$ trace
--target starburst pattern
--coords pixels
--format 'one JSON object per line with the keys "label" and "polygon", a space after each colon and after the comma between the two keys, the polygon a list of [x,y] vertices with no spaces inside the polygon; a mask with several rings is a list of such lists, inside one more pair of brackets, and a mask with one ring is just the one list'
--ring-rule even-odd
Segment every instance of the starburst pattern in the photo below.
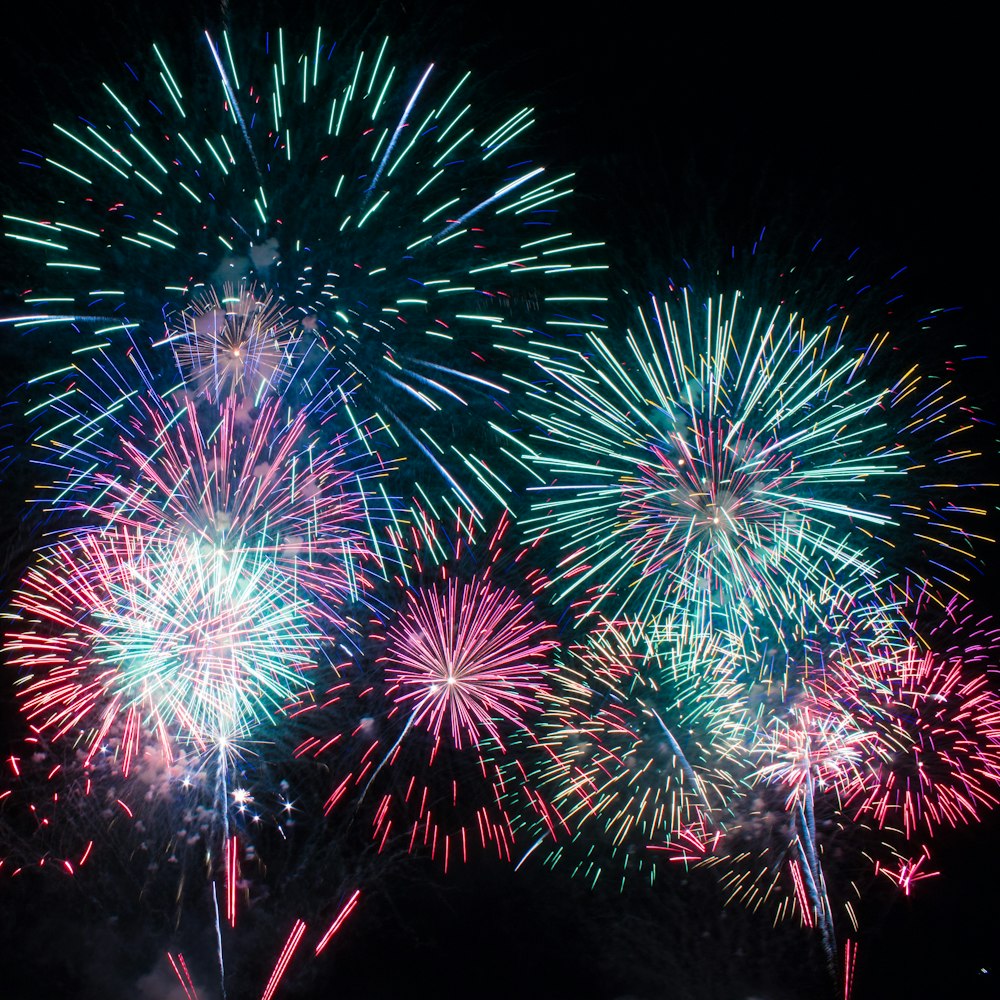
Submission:
{"label": "starburst pattern", "polygon": [[324,635],[311,615],[311,607],[295,594],[286,577],[257,553],[238,550],[224,551],[190,541],[152,542],[139,534],[120,530],[101,534],[91,533],[47,551],[30,571],[14,603],[17,624],[6,637],[12,664],[27,672],[21,688],[22,709],[35,726],[57,738],[85,732],[92,753],[99,749],[112,726],[122,720],[125,773],[144,733],[156,733],[165,744],[177,738],[216,748],[242,739],[265,718],[271,718],[308,684],[308,669],[319,656]]}
{"label": "starburst pattern", "polygon": [[186,387],[192,393],[203,395],[216,404],[231,395],[255,400],[268,391],[280,392],[292,376],[294,348],[301,331],[297,319],[268,292],[258,297],[254,285],[225,283],[221,296],[215,288],[203,291],[168,324],[169,336],[165,342],[171,344]]}
{"label": "starburst pattern", "polygon": [[608,867],[649,878],[654,876],[661,848],[694,826],[724,822],[740,770],[738,748],[744,732],[747,700],[730,650],[722,636],[692,631],[689,623],[679,625],[670,643],[663,641],[654,649],[646,646],[627,622],[606,623],[584,643],[571,646],[544,702],[545,711],[534,736],[522,746],[538,818],[533,825],[534,836],[552,841],[551,858],[567,855],[575,870],[594,880]]}
{"label": "starburst pattern", "polygon": [[[59,194],[58,201],[9,217],[8,237],[45,267],[46,286],[26,297],[26,313],[14,320],[25,327],[70,326],[114,339],[163,326],[191,390],[215,399],[239,390],[248,397],[287,379],[288,347],[327,352],[330,368],[351,374],[359,407],[393,426],[417,463],[441,475],[464,510],[474,479],[444,453],[454,439],[454,409],[484,418],[511,395],[494,369],[513,364],[491,340],[514,342],[543,326],[551,332],[594,323],[585,280],[595,268],[596,243],[575,238],[558,215],[572,193],[572,176],[534,163],[526,142],[535,118],[531,107],[519,107],[496,119],[476,113],[471,74],[453,75],[432,64],[415,73],[392,64],[388,39],[354,53],[321,30],[302,40],[280,29],[254,44],[242,35],[203,36],[186,73],[174,68],[159,48],[125,80],[107,84],[88,120],[57,126],[44,153],[32,154],[33,165]],[[552,310],[536,308],[548,296],[558,303]]]}
{"label": "starburst pattern", "polygon": [[[537,428],[524,460],[552,483],[535,488],[533,527],[559,539],[563,553],[555,583],[611,618],[623,613],[654,626],[677,605],[697,610],[708,620],[725,618],[733,629],[758,617],[782,618],[803,600],[846,579],[877,578],[885,552],[877,543],[899,519],[888,496],[914,464],[887,415],[893,406],[918,390],[914,368],[887,386],[866,382],[865,369],[884,338],[852,345],[848,330],[827,328],[810,333],[793,313],[756,311],[738,295],[697,305],[684,296],[676,305],[653,303],[623,348],[590,334],[585,353],[564,360],[536,353],[535,360],[554,388],[537,394],[524,416]],[[939,398],[938,418],[949,409]]]}
{"label": "starburst pattern", "polygon": [[385,674],[403,711],[412,712],[412,724],[424,726],[438,739],[444,730],[456,747],[477,743],[481,733],[500,739],[495,717],[521,727],[527,713],[538,708],[537,694],[544,686],[547,652],[553,643],[541,637],[548,632],[544,624],[532,619],[532,608],[514,593],[479,579],[465,584],[450,580],[406,594],[405,604],[386,634]]}

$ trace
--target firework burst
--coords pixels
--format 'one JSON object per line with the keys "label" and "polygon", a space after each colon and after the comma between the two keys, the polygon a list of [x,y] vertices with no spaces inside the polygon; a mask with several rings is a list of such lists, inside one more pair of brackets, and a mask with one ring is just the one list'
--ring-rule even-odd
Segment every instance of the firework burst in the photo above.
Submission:
{"label": "firework burst", "polygon": [[805,694],[793,702],[785,716],[775,719],[761,735],[753,749],[760,761],[753,777],[756,781],[776,785],[785,793],[784,810],[789,819],[789,847],[787,863],[799,906],[807,924],[819,926],[831,970],[835,966],[836,944],[833,915],[818,843],[816,807],[817,796],[834,795],[839,809],[844,792],[859,778],[863,764],[871,752],[869,745],[873,735],[860,728],[855,719],[845,712],[824,711]]}
{"label": "firework burst", "polygon": [[168,323],[169,339],[187,390],[217,403],[230,394],[255,400],[268,391],[280,391],[292,377],[294,350],[301,328],[289,309],[282,307],[269,291],[259,298],[253,285],[241,284],[238,288],[227,282],[221,296],[214,287],[203,291],[175,318]]}
{"label": "firework burst", "polygon": [[404,603],[391,619],[380,641],[385,644],[382,657],[389,694],[413,724],[428,731],[437,745],[444,737],[457,749],[476,746],[487,737],[503,746],[499,725],[523,729],[528,715],[539,708],[538,696],[545,690],[549,655],[556,644],[552,627],[539,616],[537,602],[547,584],[543,573],[527,565],[527,553],[506,550],[510,520],[504,515],[490,536],[479,540],[471,523],[457,522],[449,538],[425,512],[419,512],[407,546],[413,554],[412,565],[400,580],[405,589]]}
{"label": "firework burst", "polygon": [[867,385],[864,374],[885,338],[852,346],[844,328],[808,332],[793,314],[750,312],[740,298],[708,300],[700,314],[685,295],[677,306],[655,304],[639,314],[640,330],[627,336],[625,349],[590,334],[586,354],[564,360],[535,356],[554,388],[538,395],[527,417],[538,429],[524,459],[553,483],[536,488],[534,526],[560,540],[563,552],[555,584],[611,617],[625,615],[654,624],[680,605],[709,619],[723,617],[734,630],[758,617],[784,619],[803,598],[850,579],[878,578],[886,550],[878,543],[897,522],[899,513],[887,496],[909,474],[912,462],[886,415],[918,388],[914,369],[889,386]]}
{"label": "firework burst", "polygon": [[336,411],[327,395],[316,405],[295,406],[291,397],[269,394],[256,405],[240,395],[229,395],[218,406],[178,390],[156,391],[157,379],[135,350],[120,367],[103,351],[92,364],[70,367],[37,410],[45,422],[35,441],[52,484],[44,493],[46,505],[60,513],[69,533],[103,532],[110,543],[139,534],[162,547],[171,543],[234,552],[271,563],[274,571],[287,577],[287,585],[311,596],[343,630],[343,611],[371,589],[370,574],[382,572],[376,537],[380,520],[388,517],[389,498],[378,482],[390,470],[374,448],[374,425],[357,420],[342,394]]}
{"label": "firework burst", "polygon": [[407,594],[405,604],[386,633],[385,673],[393,696],[404,711],[411,712],[411,724],[425,727],[438,741],[444,732],[456,748],[475,745],[487,734],[502,745],[498,720],[521,728],[527,714],[537,709],[552,640],[543,637],[550,631],[532,617],[532,605],[523,603],[515,592],[491,584],[487,577],[463,583],[451,578]]}
{"label": "firework burst", "polygon": [[329,810],[359,789],[361,801],[374,800],[373,836],[383,846],[396,834],[405,835],[408,849],[423,847],[446,867],[456,859],[465,859],[475,842],[510,859],[514,834],[506,796],[513,795],[512,780],[501,773],[501,758],[517,767],[509,750],[513,739],[529,730],[547,688],[555,629],[545,621],[540,605],[545,587],[545,576],[530,566],[527,552],[507,548],[508,520],[502,517],[494,531],[483,538],[468,522],[458,522],[450,534],[419,511],[417,521],[395,545],[411,554],[410,564],[400,567],[398,600],[390,600],[386,622],[372,635],[372,662],[329,693],[326,703],[311,708],[318,733],[303,743],[300,753],[339,755],[338,772],[349,772],[330,797]]}
{"label": "firework burst", "polygon": [[840,662],[828,677],[832,700],[848,707],[852,715],[876,736],[866,767],[855,784],[852,805],[856,818],[870,814],[881,827],[901,826],[909,839],[921,831],[929,837],[942,825],[954,826],[979,820],[981,812],[1000,802],[1000,701],[990,685],[988,675],[967,667],[963,660],[920,648],[914,641],[902,656]]}
{"label": "firework burst", "polygon": [[724,821],[739,777],[739,749],[746,723],[747,699],[730,651],[720,635],[694,631],[690,620],[678,624],[669,642],[662,636],[655,649],[647,646],[629,623],[606,623],[584,643],[570,646],[545,698],[543,715],[530,739],[521,743],[537,818],[531,825],[537,843],[555,841],[548,856],[553,863],[565,854],[581,877],[595,881],[607,868],[620,868],[623,874],[653,879],[664,848],[698,824],[707,830]]}
{"label": "firework burst", "polygon": [[506,118],[483,121],[470,102],[470,74],[452,78],[432,65],[416,72],[391,64],[388,40],[352,54],[319,30],[299,48],[279,29],[256,47],[238,36],[204,37],[175,70],[159,47],[123,84],[106,85],[94,113],[69,126],[57,125],[51,151],[34,161],[32,192],[46,189],[45,179],[59,196],[30,215],[6,216],[9,236],[27,256],[37,253],[44,279],[25,300],[28,311],[13,322],[30,327],[71,324],[103,336],[163,327],[193,388],[214,398],[241,386],[249,394],[283,377],[289,324],[299,321],[310,342],[329,350],[334,368],[353,371],[366,411],[379,413],[462,497],[463,492],[435,435],[455,433],[445,408],[501,404],[509,394],[494,373],[501,356],[490,343],[525,336],[541,324],[558,333],[569,326],[593,326],[592,295],[580,294],[595,244],[577,241],[557,217],[571,190],[571,174],[555,175],[532,162],[526,144],[535,115],[522,107]]}
{"label": "firework burst", "polygon": [[154,732],[168,746],[176,737],[203,746],[223,748],[242,739],[265,718],[271,718],[308,684],[308,667],[319,658],[325,636],[311,616],[311,606],[296,595],[287,578],[254,552],[218,550],[192,541],[151,542],[140,535],[122,531],[91,533],[47,550],[29,572],[14,602],[15,623],[6,640],[10,664],[26,672],[20,688],[22,710],[34,726],[59,739],[85,731],[92,754],[100,748],[112,725],[124,719],[123,752],[126,774],[143,733]]}
{"label": "firework burst", "polygon": [[[837,914],[842,914],[856,930],[863,887],[883,875],[909,894],[930,855],[922,842],[942,825],[972,822],[997,801],[997,700],[989,681],[989,666],[996,658],[997,630],[957,597],[932,602],[924,585],[911,595],[903,589],[888,603],[876,600],[848,607],[842,616],[829,607],[811,637],[778,655],[779,669],[762,668],[765,692],[752,700],[756,726],[745,746],[744,795],[732,804],[733,820],[710,841],[710,829],[685,849],[683,859],[714,871],[732,897],[752,907],[769,907],[778,918],[793,916],[821,933],[830,963],[835,955]],[[927,618],[932,610],[936,620],[925,636],[932,650],[913,634],[913,623]],[[766,661],[770,653],[765,642],[752,656]]]}
{"label": "firework burst", "polygon": [[860,776],[862,763],[870,753],[867,746],[873,735],[861,728],[853,717],[843,711],[833,714],[797,699],[791,705],[786,716],[778,718],[762,733],[753,750],[762,762],[756,772],[756,777],[786,790],[786,808],[802,808],[820,792],[831,791],[842,795]]}

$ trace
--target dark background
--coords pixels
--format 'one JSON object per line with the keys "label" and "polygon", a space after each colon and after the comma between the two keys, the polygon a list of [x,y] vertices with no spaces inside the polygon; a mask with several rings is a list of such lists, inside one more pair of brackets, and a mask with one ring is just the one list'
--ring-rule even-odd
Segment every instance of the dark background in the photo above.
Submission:
{"label": "dark background", "polygon": [[[959,307],[922,340],[928,356],[944,358],[958,342],[976,353],[995,353],[995,162],[989,159],[996,119],[991,39],[984,25],[944,14],[938,20],[884,20],[835,8],[800,8],[797,14],[661,8],[651,17],[638,2],[564,4],[514,0],[501,4],[311,4],[177,3],[158,5],[98,2],[61,14],[44,5],[18,5],[0,32],[0,198],[3,212],[18,211],[18,150],[48,136],[51,122],[77,114],[123,59],[142,60],[157,37],[199,46],[201,29],[230,18],[243,28],[322,23],[345,40],[357,26],[377,25],[396,39],[395,59],[474,67],[481,87],[538,108],[536,142],[556,167],[576,170],[575,227],[589,237],[607,239],[624,282],[641,291],[691,266],[703,283],[733,254],[743,255],[766,226],[765,246],[805,256],[822,239],[832,269],[860,245],[859,269],[879,280],[907,265],[904,327],[937,308]],[[805,998],[822,995],[822,962],[813,938],[728,908],[704,885],[661,887],[661,892],[589,893],[563,876],[486,867],[442,881],[416,866],[397,881],[387,875],[349,922],[335,948],[298,981],[301,996],[387,997],[409,992],[440,997]],[[999,874],[997,821],[943,837],[934,859],[943,876],[918,885],[913,898],[878,891],[866,903],[854,997],[996,996]],[[0,880],[0,997],[128,996],[164,946],[105,915],[96,923],[73,920],[73,896],[44,880],[16,885]],[[8,393],[31,364],[31,347],[0,328],[0,385]],[[967,375],[970,394],[996,415],[992,363]],[[7,488],[2,508],[15,574],[21,490]],[[0,249],[5,303],[23,280],[9,246]],[[984,611],[993,609],[994,569],[975,586]],[[286,932],[258,933],[268,964]],[[149,996],[170,997],[157,972],[148,982]],[[16,462],[7,479],[20,483]]]}

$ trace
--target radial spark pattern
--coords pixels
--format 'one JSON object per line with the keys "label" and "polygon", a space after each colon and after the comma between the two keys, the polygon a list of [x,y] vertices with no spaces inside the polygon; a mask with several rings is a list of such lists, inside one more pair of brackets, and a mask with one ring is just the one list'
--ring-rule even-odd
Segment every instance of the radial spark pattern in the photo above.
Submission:
{"label": "radial spark pattern", "polygon": [[1000,703],[985,673],[968,669],[961,659],[919,648],[914,641],[902,656],[840,662],[828,677],[832,700],[845,706],[860,725],[874,733],[873,750],[856,786],[851,806],[857,818],[870,814],[880,826],[901,826],[909,838],[921,831],[927,837],[943,825],[955,826],[977,820],[982,812],[1000,802]]}
{"label": "radial spark pattern", "polygon": [[258,298],[254,285],[225,283],[221,294],[213,288],[196,295],[190,305],[169,321],[167,342],[171,344],[187,390],[217,403],[231,395],[256,401],[266,391],[280,391],[293,375],[294,350],[301,328],[291,310],[278,304],[270,291]]}
{"label": "radial spark pattern", "polygon": [[[380,572],[376,538],[390,501],[377,482],[389,468],[374,449],[372,426],[359,422],[342,396],[336,411],[327,397],[321,410],[306,403],[295,407],[293,396],[267,395],[259,404],[238,395],[228,395],[219,406],[176,390],[162,394],[153,387],[157,379],[134,350],[123,365],[116,368],[107,352],[98,355],[98,363],[71,368],[39,410],[47,424],[37,437],[53,487],[44,491],[45,502],[77,522],[69,529],[75,533],[121,527],[155,540],[158,545],[195,543],[271,561],[273,571],[287,577],[285,586],[309,594],[342,626],[344,609],[370,589],[369,573]],[[129,380],[144,384],[144,389],[129,388]]]}
{"label": "radial spark pattern", "polygon": [[297,596],[287,578],[257,552],[218,549],[193,541],[156,542],[124,529],[86,535],[48,550],[30,571],[14,603],[15,621],[6,641],[11,663],[26,672],[20,691],[22,709],[34,726],[55,737],[74,737],[82,731],[93,754],[114,725],[122,725],[126,772],[143,733],[156,733],[163,742],[182,739],[213,748],[245,738],[257,724],[281,711],[292,697],[308,685],[308,670],[319,655],[324,634],[310,618],[310,607]]}
{"label": "radial spark pattern", "polygon": [[836,712],[795,700],[786,716],[775,719],[761,735],[753,748],[761,762],[755,777],[784,788],[787,792],[786,809],[806,803],[818,793],[832,792],[841,795],[860,779],[862,763],[870,756],[870,743],[874,736],[861,728],[852,716],[842,711]]}
{"label": "radial spark pattern", "polygon": [[522,602],[516,593],[480,580],[465,583],[449,580],[407,593],[405,605],[386,633],[385,674],[403,711],[411,713],[412,723],[427,728],[437,740],[444,733],[457,748],[477,743],[482,733],[502,742],[496,720],[503,720],[516,726],[523,726],[526,714],[538,708],[537,694],[544,686],[547,655],[553,641],[543,638],[549,631],[543,623],[533,619],[533,607]]}
{"label": "radial spark pattern", "polygon": [[554,679],[535,736],[521,746],[539,819],[534,825],[535,835],[550,843],[549,856],[554,861],[563,856],[584,878],[595,879],[608,867],[652,879],[665,847],[694,825],[711,827],[723,821],[741,769],[739,745],[746,727],[747,698],[736,676],[732,657],[721,637],[680,625],[669,643],[662,640],[655,651],[645,646],[626,623],[606,624],[585,643],[572,646]]}
{"label": "radial spark pattern", "polygon": [[[564,549],[555,583],[613,618],[622,612],[653,625],[677,606],[728,620],[734,628],[757,617],[782,618],[811,594],[847,579],[874,578],[887,551],[876,543],[900,516],[889,498],[907,474],[912,461],[888,417],[891,407],[917,391],[917,377],[913,369],[890,385],[867,384],[864,373],[883,338],[854,344],[844,328],[808,332],[793,314],[756,312],[738,296],[695,304],[686,298],[639,313],[639,332],[629,333],[624,348],[591,334],[585,354],[563,360],[535,356],[553,389],[539,394],[526,415],[538,428],[524,459],[552,482],[536,489],[534,531],[550,531]],[[938,418],[949,408],[941,398]]]}
{"label": "radial spark pattern", "polygon": [[[304,741],[299,751],[329,761],[336,778],[327,809],[358,795],[372,806],[372,834],[381,847],[401,837],[407,850],[424,850],[446,867],[467,858],[476,845],[509,860],[514,841],[511,801],[521,802],[516,785],[525,781],[512,752],[513,743],[530,732],[548,687],[555,630],[544,615],[545,576],[530,564],[530,553],[509,546],[509,521],[502,517],[492,533],[481,533],[464,520],[447,529],[419,510],[415,521],[395,543],[396,549],[410,553],[410,564],[399,567],[398,592],[388,603],[385,623],[372,633],[375,665],[361,667],[328,693],[325,702],[305,710],[315,717],[316,734]],[[518,779],[502,772],[506,763],[519,773]]]}
{"label": "radial spark pattern", "polygon": [[578,278],[603,265],[594,263],[595,244],[575,239],[557,215],[571,191],[571,176],[534,164],[527,144],[535,114],[526,106],[498,116],[477,113],[470,74],[453,75],[432,65],[416,70],[391,64],[388,40],[353,52],[321,31],[298,43],[279,29],[253,44],[241,36],[204,37],[171,60],[158,46],[123,79],[104,86],[86,120],[57,126],[47,153],[32,155],[31,200],[49,187],[58,194],[31,214],[7,215],[7,234],[25,255],[38,254],[44,279],[24,300],[29,312],[16,321],[30,327],[71,324],[113,338],[142,326],[151,337],[164,326],[192,388],[215,397],[241,384],[250,395],[283,373],[286,324],[300,321],[309,343],[329,350],[334,368],[354,371],[363,408],[395,426],[410,452],[441,472],[460,498],[463,490],[433,434],[454,435],[452,418],[434,419],[442,408],[505,405],[492,339],[515,340],[544,324],[553,330],[596,323]]}

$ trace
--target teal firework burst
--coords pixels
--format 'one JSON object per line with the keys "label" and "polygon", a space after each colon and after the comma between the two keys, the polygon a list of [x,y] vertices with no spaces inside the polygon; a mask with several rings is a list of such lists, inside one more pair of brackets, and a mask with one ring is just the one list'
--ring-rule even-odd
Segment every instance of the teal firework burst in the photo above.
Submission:
{"label": "teal firework burst", "polygon": [[192,539],[157,540],[124,528],[89,533],[47,549],[27,575],[13,603],[13,621],[6,642],[10,664],[22,670],[21,707],[31,724],[55,738],[84,739],[93,755],[114,727],[123,726],[122,749],[126,774],[143,737],[153,736],[168,746],[177,739],[208,749],[225,750],[277,715],[309,685],[309,670],[322,657],[323,626],[286,576],[258,551],[217,547]]}
{"label": "teal firework burst", "polygon": [[170,341],[194,385],[213,394],[280,375],[283,337],[245,322],[247,308],[218,309],[218,298],[239,302],[244,292],[226,295],[226,285],[256,288],[255,298],[281,308],[313,342],[329,351],[335,368],[354,371],[368,412],[376,411],[462,495],[442,433],[454,433],[444,410],[505,403],[492,342],[525,335],[542,323],[553,331],[594,322],[576,278],[592,268],[592,245],[574,238],[557,214],[571,192],[571,177],[535,164],[527,142],[535,115],[528,106],[495,120],[476,113],[470,73],[456,76],[431,65],[418,70],[391,63],[388,39],[362,50],[347,50],[321,31],[298,45],[279,29],[255,45],[238,36],[205,37],[172,62],[159,47],[123,81],[105,84],[91,113],[69,125],[56,124],[50,151],[37,157],[31,191],[52,193],[36,210],[5,215],[8,236],[41,267],[18,324],[38,328],[73,325],[101,338],[140,328],[152,339]]}
{"label": "teal firework burst", "polygon": [[[675,304],[653,302],[621,345],[590,334],[583,354],[566,358],[535,357],[552,390],[538,393],[524,414],[537,429],[524,451],[525,460],[547,483],[536,488],[532,529],[558,539],[563,551],[553,580],[585,606],[613,617],[624,614],[654,626],[678,606],[738,629],[758,618],[786,619],[810,594],[875,579],[888,571],[884,541],[906,511],[890,499],[915,464],[903,442],[905,420],[889,416],[893,407],[919,394],[919,375],[911,368],[890,385],[868,383],[865,372],[886,338],[854,343],[844,327],[809,332],[794,315],[751,308],[738,296],[695,304],[685,296]],[[942,525],[937,540],[949,543],[949,525]],[[939,420],[950,405],[939,398]]]}
{"label": "teal firework burst", "polygon": [[520,748],[536,815],[533,824],[537,837],[533,850],[543,846],[550,864],[564,858],[575,874],[595,882],[606,870],[652,881],[669,845],[695,825],[713,829],[723,822],[740,773],[740,746],[746,726],[747,700],[732,653],[718,633],[694,632],[689,619],[651,650],[627,623],[606,623],[584,643],[570,647],[543,700],[543,714],[532,735]]}

